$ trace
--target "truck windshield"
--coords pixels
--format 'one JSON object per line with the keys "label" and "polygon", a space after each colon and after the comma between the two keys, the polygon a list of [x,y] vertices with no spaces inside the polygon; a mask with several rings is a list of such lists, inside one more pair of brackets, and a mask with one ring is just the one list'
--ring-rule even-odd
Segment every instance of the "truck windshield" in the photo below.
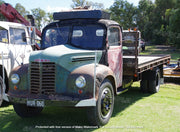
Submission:
{"label": "truck windshield", "polygon": [[63,26],[50,28],[45,31],[42,42],[42,49],[44,49],[52,46],[65,44],[69,44],[76,47],[84,49],[90,49],[94,50],[98,49],[102,49],[103,45],[104,35],[104,28],[100,25],[91,24],[91,25],[72,26]]}
{"label": "truck windshield", "polygon": [[8,31],[7,30],[0,27],[0,42],[7,43],[8,43]]}

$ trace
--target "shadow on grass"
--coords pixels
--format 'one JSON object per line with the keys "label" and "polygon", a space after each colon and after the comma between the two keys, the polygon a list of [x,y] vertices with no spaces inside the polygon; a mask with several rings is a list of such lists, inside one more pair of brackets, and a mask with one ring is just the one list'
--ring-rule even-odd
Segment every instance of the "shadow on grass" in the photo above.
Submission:
{"label": "shadow on grass", "polygon": [[113,114],[112,116],[114,117],[118,114],[121,114],[123,110],[124,111],[127,108],[133,104],[137,101],[145,97],[147,97],[151,95],[152,94],[146,93],[144,93],[140,92],[140,88],[138,87],[130,87],[128,91],[127,92],[115,97],[115,103]]}
{"label": "shadow on grass", "polygon": [[10,105],[11,105],[11,103],[4,101],[3,102],[0,108],[7,107]]}
{"label": "shadow on grass", "polygon": [[[25,119],[18,117],[12,108],[4,110],[0,114],[0,132],[3,131],[7,132],[12,131],[22,131],[27,132],[31,131],[35,132],[39,132],[51,131],[49,132],[56,131],[92,131],[98,129],[96,128],[87,128],[93,126],[89,126],[86,116],[86,109],[80,108],[66,108],[52,107],[48,107],[44,108],[43,112],[39,116],[31,118],[23,118]],[[115,105],[113,113],[112,117],[113,116],[114,117],[118,114],[119,114],[132,104],[141,99],[150,95],[151,94],[145,94],[141,93],[137,87],[134,87],[129,89],[129,91],[125,93],[115,97]]]}

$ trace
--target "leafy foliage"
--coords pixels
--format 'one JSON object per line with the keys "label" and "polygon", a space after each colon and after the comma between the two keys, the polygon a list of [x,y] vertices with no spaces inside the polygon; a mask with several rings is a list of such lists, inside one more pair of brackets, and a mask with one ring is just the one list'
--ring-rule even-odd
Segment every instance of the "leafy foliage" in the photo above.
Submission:
{"label": "leafy foliage", "polygon": [[135,27],[136,25],[135,21],[134,18],[135,20],[136,11],[136,7],[133,6],[133,4],[131,4],[126,1],[120,0],[116,0],[112,6],[110,8],[111,14],[111,18],[116,21],[120,23],[120,25],[122,25],[124,29],[131,28],[131,27]]}
{"label": "leafy foliage", "polygon": [[39,8],[36,8],[31,10],[32,14],[34,17],[37,24],[37,27],[39,30],[42,29],[42,26],[45,20],[46,12],[43,10]]}
{"label": "leafy foliage", "polygon": [[137,11],[137,17],[136,17],[138,29],[142,32],[142,37],[148,41],[152,40],[153,36],[152,37],[153,32],[152,28],[153,22],[152,17],[153,19],[153,11],[155,7],[152,2],[153,1],[145,0],[140,0],[139,3]]}
{"label": "leafy foliage", "polygon": [[24,7],[19,3],[17,3],[15,7],[15,8],[21,15],[27,19],[27,15],[31,13],[24,8],[26,7]]}
{"label": "leafy foliage", "polygon": [[167,44],[174,45],[180,49],[180,0],[165,0],[167,1],[161,0],[155,0],[155,4],[150,0],[140,0],[138,6],[139,7],[136,7],[129,3],[125,0],[115,0],[114,4],[110,7],[111,14],[112,18],[113,19],[120,23],[123,28],[125,29],[129,28],[136,27],[142,32],[142,38],[144,38],[146,42],[157,44]]}
{"label": "leafy foliage", "polygon": [[[4,16],[0,13],[0,20],[2,21],[6,20]],[[4,3],[6,3],[2,0],[0,0],[0,5]]]}
{"label": "leafy foliage", "polygon": [[73,4],[71,6],[72,8],[79,7],[83,7],[87,5],[88,3],[87,4],[86,0],[72,0]]}
{"label": "leafy foliage", "polygon": [[95,3],[91,1],[81,0],[72,0],[73,4],[71,6],[72,8],[81,7],[89,6],[93,8],[91,9],[104,9],[104,5],[101,3],[95,2]]}

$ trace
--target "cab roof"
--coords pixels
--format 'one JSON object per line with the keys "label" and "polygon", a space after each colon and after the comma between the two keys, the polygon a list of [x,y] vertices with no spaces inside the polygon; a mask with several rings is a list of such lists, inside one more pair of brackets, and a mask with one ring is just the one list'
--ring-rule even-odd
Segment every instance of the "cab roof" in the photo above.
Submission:
{"label": "cab roof", "polygon": [[60,20],[75,19],[110,19],[110,14],[104,11],[100,10],[71,10],[73,11],[61,12],[55,12],[53,15],[54,20]]}
{"label": "cab roof", "polygon": [[57,23],[61,25],[66,24],[83,23],[87,24],[90,23],[97,23],[102,24],[107,27],[111,25],[121,26],[116,22],[112,20],[110,20],[110,14],[106,12],[99,10],[76,10],[74,11],[59,12],[55,12],[53,15],[55,21],[46,26],[47,27],[56,25]]}
{"label": "cab roof", "polygon": [[25,25],[13,22],[0,21],[0,27],[2,27],[7,30],[9,30],[9,27],[24,27]]}

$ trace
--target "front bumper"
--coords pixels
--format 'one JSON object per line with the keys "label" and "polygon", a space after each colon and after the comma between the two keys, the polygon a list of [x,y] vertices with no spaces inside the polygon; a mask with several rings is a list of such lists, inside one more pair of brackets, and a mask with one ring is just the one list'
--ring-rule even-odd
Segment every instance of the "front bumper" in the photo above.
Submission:
{"label": "front bumper", "polygon": [[85,99],[74,98],[67,96],[62,95],[60,96],[56,96],[56,95],[54,96],[50,95],[52,96],[39,95],[39,97],[36,95],[30,95],[26,97],[21,96],[21,97],[14,96],[10,95],[8,95],[8,97],[9,101],[13,103],[17,103],[29,105],[28,101],[29,102],[32,101],[33,103],[29,106],[40,107],[35,103],[37,102],[41,102],[39,101],[43,102],[43,103],[42,107],[47,106],[53,106],[70,107],[85,107],[96,106],[96,100],[95,98]]}

